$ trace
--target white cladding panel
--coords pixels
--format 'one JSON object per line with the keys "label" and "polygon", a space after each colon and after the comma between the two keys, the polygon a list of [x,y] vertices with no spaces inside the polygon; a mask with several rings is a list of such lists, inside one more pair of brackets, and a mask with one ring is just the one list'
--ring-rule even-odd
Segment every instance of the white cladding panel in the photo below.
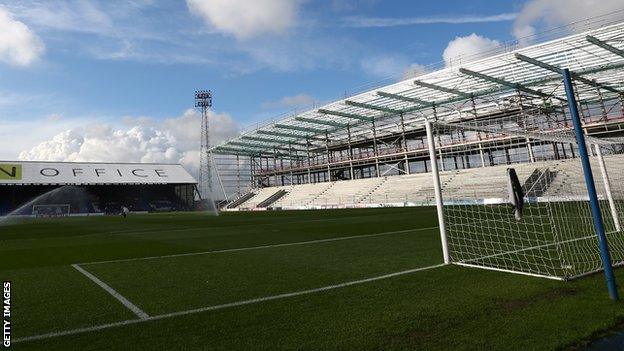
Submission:
{"label": "white cladding panel", "polygon": [[86,163],[25,162],[21,161],[0,161],[0,185],[15,184],[163,184],[167,183],[178,184],[198,183],[180,164],[138,164]]}

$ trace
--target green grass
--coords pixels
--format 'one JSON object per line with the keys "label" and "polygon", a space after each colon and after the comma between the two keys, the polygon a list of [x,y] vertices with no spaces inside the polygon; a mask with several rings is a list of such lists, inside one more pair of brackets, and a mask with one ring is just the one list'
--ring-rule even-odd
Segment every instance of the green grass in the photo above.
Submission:
{"label": "green grass", "polygon": [[[41,220],[23,224],[0,227],[0,278],[13,281],[13,339],[137,319],[132,312],[70,265],[77,263],[152,316],[319,288],[442,263],[435,208],[406,208],[402,209],[378,209],[244,213],[227,213],[215,218],[196,213],[182,214],[133,215],[128,218],[100,217]],[[624,305],[609,300],[602,275],[566,282],[453,266],[445,266],[375,281],[307,294],[56,337],[15,343],[13,348],[29,350],[170,349],[209,350],[287,349],[322,350],[348,349],[357,350],[475,350],[550,350],[582,345],[598,333],[624,321]],[[91,264],[83,263],[292,243],[352,236],[357,238],[204,254]],[[620,281],[624,280],[624,270],[615,270]],[[412,230],[373,236],[367,234]]]}

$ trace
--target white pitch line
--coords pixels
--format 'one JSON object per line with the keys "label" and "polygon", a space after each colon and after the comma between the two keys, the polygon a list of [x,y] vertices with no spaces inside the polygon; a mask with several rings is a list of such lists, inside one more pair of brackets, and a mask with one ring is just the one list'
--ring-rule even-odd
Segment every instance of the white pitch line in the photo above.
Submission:
{"label": "white pitch line", "polygon": [[135,314],[138,317],[143,320],[149,318],[150,316],[111,287],[92,274],[76,264],[72,264],[72,267],[77,270],[88,278],[102,288]]}
{"label": "white pitch line", "polygon": [[357,285],[404,275],[437,268],[444,266],[446,264],[438,264],[436,265],[428,266],[396,272],[379,276],[357,280],[311,289],[252,299],[194,309],[175,312],[138,319],[127,320],[111,323],[50,333],[30,336],[14,339],[13,343],[32,341],[96,331],[117,327],[141,323],[150,321],[166,319],[181,316],[247,305],[287,298],[310,294]]}
{"label": "white pitch line", "polygon": [[325,239],[312,240],[277,244],[264,245],[227,249],[226,249],[176,254],[142,257],[123,259],[78,263],[78,265],[89,265],[124,262],[148,260],[199,255],[222,253],[245,251],[265,249],[283,247],[312,244],[329,242],[371,237],[395,234],[429,230],[437,228],[437,226],[432,227],[395,231],[384,232],[371,234],[349,236],[337,237]]}

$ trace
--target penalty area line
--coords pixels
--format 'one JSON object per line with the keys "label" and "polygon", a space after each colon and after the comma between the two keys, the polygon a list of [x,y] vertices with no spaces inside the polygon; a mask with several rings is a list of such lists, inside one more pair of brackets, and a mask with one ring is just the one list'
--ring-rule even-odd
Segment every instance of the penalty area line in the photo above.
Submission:
{"label": "penalty area line", "polygon": [[421,231],[424,231],[439,228],[435,226],[431,227],[403,230],[377,233],[360,235],[347,236],[313,240],[277,244],[273,244],[236,248],[186,253],[141,257],[122,259],[101,261],[87,262],[76,264],[82,266],[99,264],[114,263],[149,260],[168,258],[201,255],[234,252],[255,250],[275,248],[292,246],[313,244],[338,241],[372,237]]}
{"label": "penalty area line", "polygon": [[323,292],[346,287],[377,281],[442,267],[446,264],[437,264],[434,265],[416,268],[358,280],[350,281],[333,285],[281,294],[217,305],[210,306],[158,315],[148,317],[92,326],[68,330],[24,337],[14,339],[13,343],[32,341],[98,331],[112,328],[165,319],[194,314],[211,311],[254,304],[304,295]]}
{"label": "penalty area line", "polygon": [[127,308],[131,311],[138,317],[141,319],[146,319],[150,317],[150,316],[126,298],[94,275],[84,269],[76,264],[72,264],[72,267],[81,273],[85,276],[103,289],[116,299]]}

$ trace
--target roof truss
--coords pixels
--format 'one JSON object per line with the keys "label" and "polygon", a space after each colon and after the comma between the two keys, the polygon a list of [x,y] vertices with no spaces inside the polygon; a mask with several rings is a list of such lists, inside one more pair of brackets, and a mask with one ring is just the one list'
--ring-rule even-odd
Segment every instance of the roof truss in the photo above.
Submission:
{"label": "roof truss", "polygon": [[[533,96],[550,96],[550,91],[557,91],[559,101],[565,98],[557,88],[561,78],[558,72],[563,66],[573,70],[573,77],[579,84],[579,97],[585,101],[590,101],[601,91],[608,92],[607,98],[611,99],[611,93],[624,94],[624,57],[624,48],[620,48],[624,22],[596,28],[590,33],[577,34],[486,58],[461,65],[465,68],[458,74],[458,68],[449,67],[425,74],[417,78],[400,81],[387,86],[360,93],[352,98],[341,99],[316,109],[286,117],[275,123],[290,127],[280,128],[271,123],[263,125],[247,135],[260,138],[255,144],[268,147],[298,142],[300,146],[325,140],[325,134],[329,129],[338,139],[344,135],[335,132],[354,126],[357,135],[365,137],[370,133],[366,123],[376,122],[380,128],[391,127],[395,121],[389,120],[399,114],[414,111],[423,111],[422,115],[409,116],[414,121],[424,117],[432,106],[438,107],[439,118],[451,120],[465,108],[465,104],[478,97],[492,97],[477,101],[485,106],[493,103],[494,99],[505,98],[512,93],[512,89],[525,92]],[[253,152],[248,150],[238,150],[230,141],[246,141],[245,135],[221,144],[241,152]],[[522,69],[521,79],[517,77],[518,68]],[[225,150],[215,145],[214,150]],[[566,52],[560,56],[555,54],[559,52]],[[475,77],[466,80],[467,76]]]}
{"label": "roof truss", "polygon": [[487,81],[492,82],[528,93],[533,95],[545,97],[551,97],[551,95],[532,89],[518,83],[510,82],[506,80],[499,78],[494,77],[481,73],[470,70],[464,68],[460,68],[459,71],[463,74],[471,76]]}
{"label": "roof truss", "polygon": [[[282,141],[278,141],[274,139],[260,137],[243,135],[242,137],[241,135],[241,139],[253,140],[258,141],[270,143],[283,143]],[[283,142],[286,143],[288,142]]]}
{"label": "roof truss", "polygon": [[[560,68],[527,56],[523,55],[519,53],[516,53],[515,56],[517,59],[534,65],[556,73],[560,74],[564,71]],[[576,80],[588,85],[597,87],[616,93],[620,93],[619,90],[605,84],[590,80],[583,77],[575,72],[571,72],[572,77]]]}
{"label": "roof truss", "polygon": [[328,130],[324,129],[314,128],[308,127],[304,127],[289,125],[276,123],[275,125],[274,123],[274,127],[278,128],[283,129],[293,130],[306,132],[313,133],[317,134],[326,132]]}
{"label": "roof truss", "polygon": [[345,123],[341,123],[333,121],[327,120],[322,120],[310,118],[302,117],[295,117],[295,120],[314,124],[323,125],[341,128],[345,128],[349,126],[349,124]]}
{"label": "roof truss", "polygon": [[287,144],[292,145],[307,146],[304,144],[298,143],[293,141],[285,140],[279,140],[275,139],[252,136],[243,135],[241,138],[242,139],[252,140],[264,142],[277,144],[278,145]]}
{"label": "roof truss", "polygon": [[325,114],[333,115],[342,117],[354,119],[358,120],[371,122],[374,121],[374,117],[361,115],[357,114],[343,112],[324,109],[317,109],[318,113]]}
{"label": "roof truss", "polygon": [[622,57],[624,57],[624,50],[619,49],[593,36],[587,34],[586,39],[587,41],[604,49]]}
{"label": "roof truss", "polygon": [[252,149],[257,151],[260,152],[269,150],[273,153],[277,150],[282,150],[290,152],[293,151],[306,151],[303,149],[289,147],[285,147],[276,145],[270,146],[272,145],[260,145],[242,142],[237,141],[233,141],[229,144],[236,146],[240,146],[244,148],[245,149]]}
{"label": "roof truss", "polygon": [[344,103],[348,105],[367,109],[385,112],[389,113],[398,114],[402,113],[402,111],[389,108],[375,105],[348,100],[345,100]]}
{"label": "roof truss", "polygon": [[296,134],[291,133],[279,132],[267,130],[257,130],[257,133],[268,135],[283,137],[298,139],[304,138],[303,136]]}
{"label": "roof truss", "polygon": [[244,142],[238,141],[233,141],[229,143],[232,145],[241,146],[249,148],[264,148],[257,144]]}
{"label": "roof truss", "polygon": [[382,97],[408,102],[419,104],[425,106],[432,106],[434,103],[427,101],[422,100],[417,98],[409,97],[397,94],[383,92],[378,90],[377,95],[378,95]]}
{"label": "roof truss", "polygon": [[414,80],[413,82],[414,84],[434,90],[436,90],[452,94],[464,97],[465,98],[470,98],[474,95],[472,94],[461,91],[457,89],[444,87],[439,85],[429,83],[418,80]]}
{"label": "roof truss", "polygon": [[225,146],[219,146],[214,149],[218,151],[232,152],[236,154],[250,155],[250,156],[254,154],[255,153],[247,149],[234,148]]}

